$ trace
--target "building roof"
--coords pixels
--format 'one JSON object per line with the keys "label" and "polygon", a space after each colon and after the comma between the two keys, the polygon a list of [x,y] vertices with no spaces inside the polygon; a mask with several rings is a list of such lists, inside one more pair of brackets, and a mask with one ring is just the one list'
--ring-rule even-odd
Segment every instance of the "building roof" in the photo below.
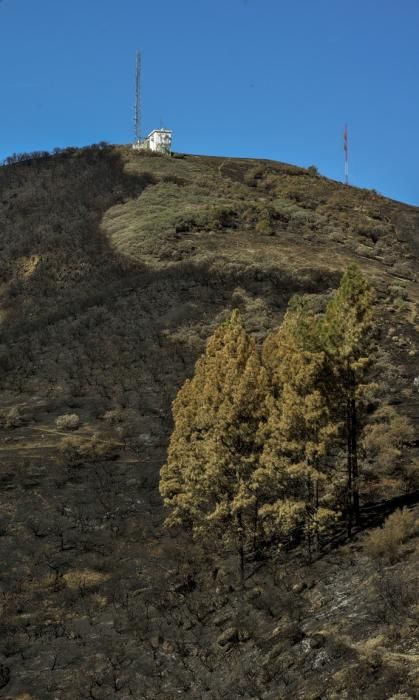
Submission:
{"label": "building roof", "polygon": [[157,133],[171,134],[173,133],[172,130],[163,128],[159,128],[161,129],[155,129],[150,132],[147,138],[149,138],[152,134]]}

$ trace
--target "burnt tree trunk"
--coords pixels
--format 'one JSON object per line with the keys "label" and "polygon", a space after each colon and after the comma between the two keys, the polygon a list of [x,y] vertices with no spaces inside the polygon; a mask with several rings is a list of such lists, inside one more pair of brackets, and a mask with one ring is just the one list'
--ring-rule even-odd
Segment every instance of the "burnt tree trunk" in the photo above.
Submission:
{"label": "burnt tree trunk", "polygon": [[359,477],[358,454],[358,411],[355,393],[356,391],[356,380],[354,371],[348,366],[347,369],[347,389],[346,412],[346,429],[347,451],[347,480],[348,536],[350,537],[352,533],[353,524],[359,525],[360,521]]}

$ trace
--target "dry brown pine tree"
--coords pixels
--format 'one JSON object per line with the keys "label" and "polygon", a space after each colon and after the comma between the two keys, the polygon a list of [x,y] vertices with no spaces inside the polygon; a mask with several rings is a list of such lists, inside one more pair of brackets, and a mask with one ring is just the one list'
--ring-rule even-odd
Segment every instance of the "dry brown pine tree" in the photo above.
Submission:
{"label": "dry brown pine tree", "polygon": [[255,495],[252,490],[252,476],[259,459],[261,447],[258,441],[259,427],[264,415],[267,390],[267,374],[261,363],[254,340],[245,331],[238,311],[234,311],[229,319],[219,327],[209,340],[204,355],[197,361],[193,377],[185,382],[173,404],[174,429],[170,440],[167,461],[161,470],[160,491],[165,504],[171,509],[165,524],[170,526],[185,525],[199,541],[214,537],[227,548],[234,548],[239,555],[241,576],[243,577],[246,550],[253,545],[255,514],[257,506]]}
{"label": "dry brown pine tree", "polygon": [[263,362],[268,371],[271,388],[268,404],[267,420],[263,428],[263,450],[260,461],[260,466],[254,477],[260,486],[260,500],[263,504],[260,510],[260,524],[268,536],[277,533],[287,534],[296,527],[303,528],[310,553],[312,542],[338,515],[334,506],[334,489],[335,475],[327,458],[330,445],[336,436],[337,426],[331,414],[324,386],[327,381],[327,359],[325,354],[318,346],[318,321],[303,298],[295,298],[291,304],[281,326],[266,339],[263,350]]}

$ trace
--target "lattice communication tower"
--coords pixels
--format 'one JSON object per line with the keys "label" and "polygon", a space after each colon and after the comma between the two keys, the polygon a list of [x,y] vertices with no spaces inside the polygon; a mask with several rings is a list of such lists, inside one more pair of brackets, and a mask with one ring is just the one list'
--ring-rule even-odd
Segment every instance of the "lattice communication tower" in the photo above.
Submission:
{"label": "lattice communication tower", "polygon": [[140,51],[136,51],[136,68],[135,91],[134,121],[134,137],[136,143],[141,143],[141,55]]}

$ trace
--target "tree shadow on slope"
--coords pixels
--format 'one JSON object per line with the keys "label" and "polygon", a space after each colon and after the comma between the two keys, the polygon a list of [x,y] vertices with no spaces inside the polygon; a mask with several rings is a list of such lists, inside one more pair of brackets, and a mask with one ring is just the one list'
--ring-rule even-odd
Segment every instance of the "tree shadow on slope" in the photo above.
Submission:
{"label": "tree shadow on slope", "polygon": [[129,267],[115,256],[100,230],[100,221],[105,211],[114,204],[139,195],[155,179],[149,172],[135,178],[124,173],[124,165],[116,151],[91,148],[69,156],[58,156],[39,162],[35,160],[22,163],[0,170],[2,201],[3,244],[2,249],[2,281],[7,284],[2,301],[6,311],[6,320],[3,330],[6,337],[12,338],[58,321],[63,317],[78,313],[88,306],[106,299],[115,285],[123,283]]}
{"label": "tree shadow on slope", "polygon": [[[334,275],[301,280],[282,270],[267,270],[231,263],[213,269],[210,260],[197,263],[187,258],[158,272],[118,254],[110,245],[101,228],[101,222],[106,212],[116,204],[138,197],[146,188],[158,182],[158,176],[149,172],[127,175],[121,155],[113,149],[90,148],[76,153],[20,163],[0,170],[2,245],[1,281],[3,316],[0,358],[4,386],[14,390],[66,397],[96,394],[100,403],[138,408],[138,402],[149,405],[149,412],[161,411],[161,405],[156,396],[156,384],[173,400],[175,391],[191,370],[215,319],[223,308],[231,306],[233,292],[238,286],[247,290],[252,298],[265,298],[269,307],[281,313],[292,292],[321,290],[335,283]],[[192,326],[198,327],[198,343],[180,339]]]}

